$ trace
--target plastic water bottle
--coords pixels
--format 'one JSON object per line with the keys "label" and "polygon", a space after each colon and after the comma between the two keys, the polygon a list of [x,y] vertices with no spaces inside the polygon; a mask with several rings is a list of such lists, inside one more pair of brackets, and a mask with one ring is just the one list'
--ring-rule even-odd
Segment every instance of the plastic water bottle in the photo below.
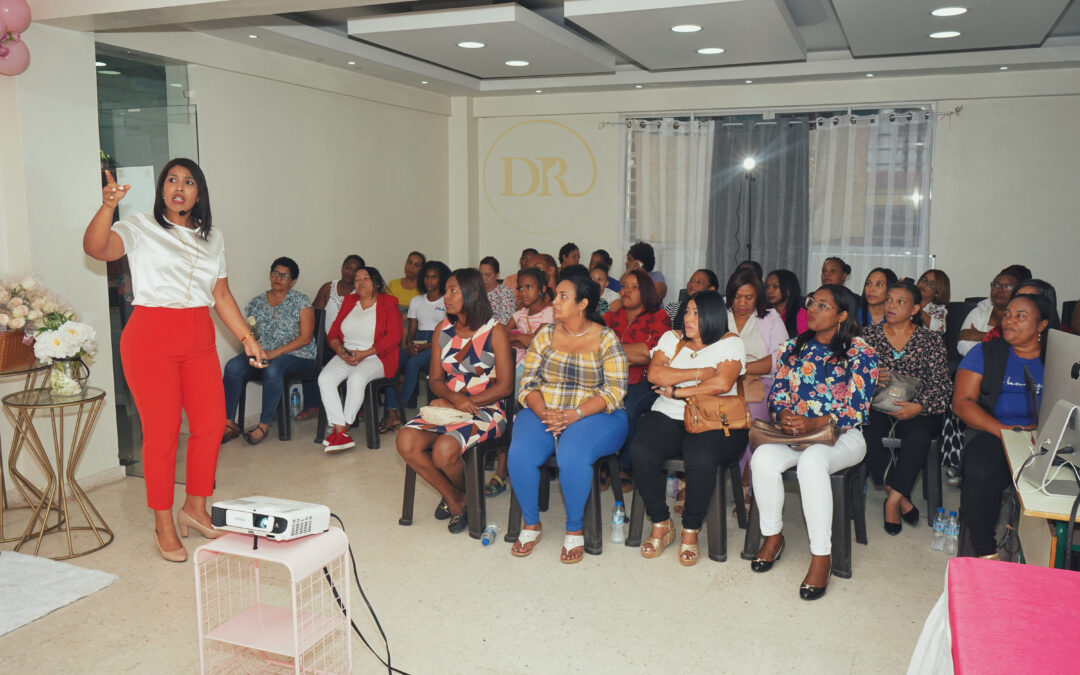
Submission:
{"label": "plastic water bottle", "polygon": [[931,550],[940,551],[944,551],[946,518],[943,507],[938,507],[932,523],[933,532],[932,533],[932,539],[930,545]]}
{"label": "plastic water bottle", "polygon": [[945,538],[943,550],[948,557],[952,557],[956,555],[958,550],[959,528],[958,518],[956,511],[950,511],[945,529]]}
{"label": "plastic water bottle", "polygon": [[625,540],[625,534],[624,527],[626,519],[626,514],[622,501],[617,501],[612,514],[612,521],[611,542],[617,544],[622,544]]}
{"label": "plastic water bottle", "polygon": [[670,497],[675,497],[677,493],[678,488],[677,483],[677,479],[674,473],[672,472],[667,474],[666,490],[666,494]]}
{"label": "plastic water bottle", "polygon": [[492,521],[487,524],[487,526],[482,534],[481,540],[482,546],[488,546],[497,540],[499,529],[498,524]]}
{"label": "plastic water bottle", "polygon": [[295,418],[302,410],[302,397],[299,386],[295,386],[291,388],[290,397],[290,416]]}

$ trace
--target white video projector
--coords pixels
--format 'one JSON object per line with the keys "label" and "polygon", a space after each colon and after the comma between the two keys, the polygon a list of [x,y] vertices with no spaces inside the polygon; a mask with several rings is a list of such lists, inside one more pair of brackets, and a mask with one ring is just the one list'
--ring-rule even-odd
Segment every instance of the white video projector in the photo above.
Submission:
{"label": "white video projector", "polygon": [[212,524],[216,529],[265,537],[277,541],[284,541],[324,532],[329,529],[330,512],[328,506],[263,496],[254,496],[214,503],[211,512]]}

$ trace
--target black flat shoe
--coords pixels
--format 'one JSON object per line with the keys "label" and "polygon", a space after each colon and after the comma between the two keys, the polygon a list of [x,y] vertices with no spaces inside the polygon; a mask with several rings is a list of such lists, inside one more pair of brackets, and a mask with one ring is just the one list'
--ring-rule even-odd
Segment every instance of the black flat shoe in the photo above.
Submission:
{"label": "black flat shoe", "polygon": [[435,509],[434,516],[437,520],[445,520],[451,518],[451,513],[445,500],[446,499],[442,499]]}
{"label": "black flat shoe", "polygon": [[780,559],[784,548],[784,539],[781,537],[781,544],[776,554],[772,560],[767,560],[760,558],[755,558],[751,563],[751,570],[758,573],[763,573],[769,571],[772,567],[774,563]]}
{"label": "black flat shoe", "polygon": [[886,506],[883,502],[883,521],[884,529],[889,535],[894,536],[898,535],[902,530],[902,523],[889,523],[885,518]]}
{"label": "black flat shoe", "polygon": [[913,526],[917,525],[920,520],[920,514],[918,509],[913,506],[911,510],[906,513],[901,513],[901,516],[904,521]]}
{"label": "black flat shoe", "polygon": [[457,534],[468,529],[468,522],[467,511],[464,511],[460,514],[451,514],[448,524],[448,531],[452,534]]}
{"label": "black flat shoe", "polygon": [[829,570],[829,575],[824,586],[817,587],[804,583],[800,585],[799,594],[800,598],[804,600],[814,600],[823,596],[826,592],[828,584],[831,579],[831,566]]}

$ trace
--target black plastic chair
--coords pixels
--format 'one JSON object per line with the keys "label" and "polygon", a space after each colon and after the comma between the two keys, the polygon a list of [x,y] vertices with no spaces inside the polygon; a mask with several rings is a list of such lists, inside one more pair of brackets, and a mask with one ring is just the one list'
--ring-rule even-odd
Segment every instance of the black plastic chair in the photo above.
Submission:
{"label": "black plastic chair", "polygon": [[[515,397],[512,392],[504,401],[504,408],[507,412],[507,425],[503,434],[497,438],[482,442],[464,452],[466,493],[469,535],[475,539],[480,539],[487,523],[484,475],[485,459],[509,445],[512,433]],[[406,465],[401,516],[398,521],[401,526],[410,526],[413,521],[417,473],[411,467]]]}
{"label": "black plastic chair", "polygon": [[[400,398],[400,387],[396,379],[383,377],[370,381],[366,386],[365,395],[362,407],[364,418],[366,444],[369,449],[379,449],[381,445],[381,437],[378,424],[378,396],[384,389],[392,387],[398,390],[398,410],[401,421],[406,421],[403,404]],[[315,443],[323,443],[328,422],[325,411],[325,404],[319,410]],[[338,389],[338,395],[344,399],[346,382],[342,382]]]}
{"label": "black plastic chair", "polygon": [[963,300],[968,303],[977,304],[982,301],[986,299],[986,296],[969,296]]}
{"label": "black plastic chair", "polygon": [[[726,516],[727,494],[725,474],[730,476],[732,494],[736,495],[735,504],[739,527],[745,529],[748,525],[746,510],[742,497],[741,482],[741,473],[738,459],[717,467],[716,484],[708,509],[705,522],[707,533],[709,559],[719,562],[725,562],[727,558],[727,520]],[[629,547],[637,547],[641,545],[643,532],[644,510],[643,500],[639,498],[639,493],[635,482],[628,532],[625,545]],[[681,457],[665,461],[663,468],[669,472],[676,471],[684,471],[684,461]]]}
{"label": "black plastic chair", "polygon": [[[922,494],[926,502],[927,509],[926,516],[928,525],[932,526],[937,508],[943,505],[942,495],[940,439],[933,439],[928,446],[922,476]],[[901,439],[885,435],[882,439],[883,447],[898,450],[902,444]]]}
{"label": "black plastic chair", "polygon": [[[291,417],[289,407],[289,391],[292,385],[309,381],[317,382],[318,375],[321,371],[324,349],[326,343],[324,325],[325,310],[314,309],[316,354],[313,367],[309,370],[287,375],[283,380],[282,392],[276,415],[278,426],[278,435],[280,440],[285,441],[291,440]],[[251,382],[263,383],[263,374],[261,370],[249,371],[242,381],[236,421],[242,429],[244,425],[246,406],[247,384]]]}
{"label": "black plastic chair", "polygon": [[[606,466],[609,476],[618,476],[620,470],[616,453],[599,458],[593,465],[593,477],[592,486],[584,509],[583,526],[584,548],[586,553],[593,555],[601,555],[603,542],[602,519],[600,504],[600,478],[601,468]],[[555,453],[541,466],[539,501],[540,510],[545,512],[548,508],[550,499],[550,483],[558,469]],[[522,527],[521,508],[511,482],[510,491],[510,506],[508,527],[503,541],[514,542],[518,537]],[[616,501],[621,500],[622,494],[620,490],[612,489]]]}
{"label": "black plastic chair", "polygon": [[947,307],[946,326],[944,339],[947,355],[947,362],[950,374],[954,373],[962,358],[957,349],[960,332],[965,328],[964,322],[971,310],[975,308],[976,303],[964,302],[950,302]]}
{"label": "black plastic chair", "polygon": [[1066,327],[1071,325],[1072,318],[1077,302],[1076,300],[1072,300],[1063,302],[1060,317],[1062,326]]}
{"label": "black plastic chair", "polygon": [[[860,463],[831,474],[831,484],[833,501],[832,545],[831,562],[833,575],[844,579],[852,577],[851,522],[855,523],[856,543],[868,544],[865,517],[865,494],[864,489],[867,472],[865,464]],[[760,548],[761,536],[756,498],[752,498],[744,547],[741,557],[746,560],[753,560]],[[795,467],[782,472],[782,479],[789,481],[798,481]]]}

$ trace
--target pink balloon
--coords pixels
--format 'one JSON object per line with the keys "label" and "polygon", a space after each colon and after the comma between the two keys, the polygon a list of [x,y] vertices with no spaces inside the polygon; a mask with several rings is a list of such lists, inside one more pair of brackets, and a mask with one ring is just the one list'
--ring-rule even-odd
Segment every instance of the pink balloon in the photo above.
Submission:
{"label": "pink balloon", "polygon": [[30,61],[30,55],[29,50],[25,42],[20,41],[9,41],[3,44],[11,51],[5,58],[0,59],[0,75],[7,75],[12,76],[17,75],[25,71],[29,65]]}
{"label": "pink balloon", "polygon": [[15,33],[20,33],[26,30],[29,26],[31,22],[31,10],[26,0],[0,0],[0,22],[6,25],[8,31]]}

